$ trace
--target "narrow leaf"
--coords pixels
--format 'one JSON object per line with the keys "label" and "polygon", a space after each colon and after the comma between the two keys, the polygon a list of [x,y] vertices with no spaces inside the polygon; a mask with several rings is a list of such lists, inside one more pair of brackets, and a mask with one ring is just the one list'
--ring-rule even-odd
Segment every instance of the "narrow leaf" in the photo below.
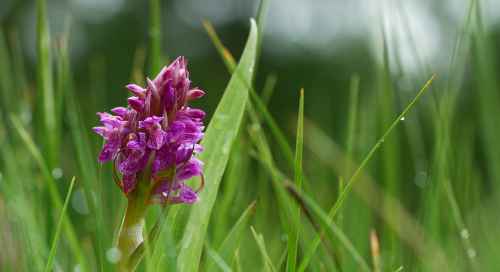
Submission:
{"label": "narrow leaf", "polygon": [[[247,228],[248,223],[255,209],[255,205],[259,200],[258,198],[251,203],[243,213],[239,219],[228,234],[218,250],[218,256],[228,264],[232,264],[234,260],[235,254],[234,254],[240,247],[242,243],[245,231]],[[207,271],[215,271],[217,270],[212,262],[208,267]]]}
{"label": "narrow leaf", "polygon": [[[223,272],[232,272],[231,268],[227,265],[227,264],[215,250],[207,244],[205,242],[205,249],[210,256],[213,260]],[[214,271],[218,271],[217,269],[213,269]]]}
{"label": "narrow leaf", "polygon": [[[301,194],[299,197],[303,202],[315,212],[320,220],[329,228],[333,231],[347,250],[353,257],[362,269],[362,271],[371,271],[371,270],[359,253],[354,246],[340,228],[337,227],[328,217],[321,207],[313,201],[305,194]],[[290,184],[285,185],[295,194],[298,195],[298,188]],[[303,261],[297,271],[304,271],[306,267]],[[323,228],[322,232],[323,234],[325,230]],[[329,222],[329,224],[325,224]]]}
{"label": "narrow leaf", "polygon": [[50,272],[57,248],[60,235],[65,217],[65,215],[70,198],[72,190],[74,183],[75,177],[73,177],[68,192],[61,214],[60,220],[58,226],[54,240],[49,256],[48,262],[45,270],[46,272]]}
{"label": "narrow leaf", "polygon": [[267,264],[273,272],[276,272],[276,270],[272,262],[267,253],[267,251],[263,242],[263,240],[261,240],[255,231],[255,230],[252,225],[251,228],[251,229],[255,239],[264,258]]}
{"label": "narrow leaf", "polygon": [[162,57],[161,46],[161,0],[150,0],[150,27],[149,31],[150,39],[150,60],[149,73],[153,78],[160,72],[161,68]]}
{"label": "narrow leaf", "polygon": [[[300,205],[299,201],[294,197],[293,202],[292,224],[291,226],[290,237],[288,245],[288,255],[286,271],[295,271],[296,261],[297,256],[298,238],[299,234],[298,231],[299,227]],[[302,159],[303,137],[303,124],[304,102],[304,90],[301,88],[300,95],[299,110],[297,130],[296,150],[295,161],[295,185],[298,189],[300,195],[302,172],[301,174],[302,166]]]}

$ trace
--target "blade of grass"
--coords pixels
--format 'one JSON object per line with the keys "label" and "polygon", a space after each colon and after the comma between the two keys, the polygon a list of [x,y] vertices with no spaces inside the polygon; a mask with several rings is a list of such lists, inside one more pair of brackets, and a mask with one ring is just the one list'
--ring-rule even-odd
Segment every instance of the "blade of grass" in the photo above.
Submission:
{"label": "blade of grass", "polygon": [[48,262],[46,267],[45,272],[50,272],[51,270],[57,248],[60,235],[65,217],[66,212],[69,201],[74,183],[75,177],[73,177],[68,192],[63,208],[61,212],[61,215],[56,233],[52,247],[49,256]]}
{"label": "blade of grass", "polygon": [[205,242],[204,245],[204,247],[207,252],[213,260],[223,272],[232,272],[231,268],[227,265],[227,264],[221,257],[213,248],[209,246],[207,242]]}
{"label": "blade of grass", "polygon": [[162,55],[161,49],[162,50],[161,40],[162,36],[161,21],[161,12],[162,12],[160,0],[150,0],[150,27],[149,31],[150,39],[150,60],[149,75],[154,79],[161,69]]}
{"label": "blade of grass", "polygon": [[242,272],[241,258],[240,258],[239,254],[239,250],[236,250],[234,254],[236,256],[234,256],[236,264],[237,270],[238,272]]}
{"label": "blade of grass", "polygon": [[[335,267],[338,272],[342,271],[342,268],[340,264],[338,256],[334,251],[332,245],[334,244],[335,240],[334,238],[328,238],[328,240],[326,235],[323,235],[322,238],[323,244],[324,244],[334,263]],[[307,217],[313,226],[316,232],[318,233],[321,231],[321,227],[316,221],[303,202],[300,198],[298,198],[293,190],[288,190],[290,191],[294,197],[294,199],[296,199],[300,202],[301,209]]]}
{"label": "blade of grass", "polygon": [[274,73],[270,73],[265,81],[261,96],[262,100],[266,106],[267,106],[275,87],[277,80],[277,75]]}
{"label": "blade of grass", "polygon": [[3,59],[0,63],[0,88],[2,92],[2,107],[6,113],[12,112],[16,108],[15,105],[17,105],[14,100],[15,96],[12,95],[15,88],[14,81],[14,77],[12,72],[11,59],[10,54],[8,48],[7,41],[4,35],[3,29],[0,23],[0,59]]}
{"label": "blade of grass", "polygon": [[[298,223],[300,215],[300,204],[294,196],[293,201],[293,206],[292,221],[288,246],[288,257],[287,262],[286,271],[295,271],[298,247],[298,238],[299,234],[298,229]],[[302,160],[303,138],[303,125],[304,103],[304,89],[302,88],[300,92],[299,113],[298,117],[297,134],[296,148],[295,163],[295,179],[294,184],[298,189],[298,193],[300,194],[301,187],[302,167]]]}
{"label": "blade of grass", "polygon": [[[251,137],[258,149],[260,153],[255,157],[264,167],[271,179],[273,187],[277,195],[280,218],[283,233],[285,234],[289,232],[289,223],[291,219],[292,211],[292,203],[291,199],[286,192],[283,186],[283,181],[290,179],[283,174],[281,172],[277,167],[272,157],[270,149],[262,129],[254,130],[255,124],[259,124],[258,118],[256,113],[252,107],[248,107],[251,119],[254,124],[247,129]],[[299,236],[299,241],[303,247],[310,244],[307,235]],[[303,221],[299,221],[299,230],[303,231],[305,228]],[[313,263],[314,269],[319,270],[319,265],[315,259]],[[287,258],[283,258],[284,261]]]}
{"label": "blade of grass", "polygon": [[448,199],[457,228],[458,232],[459,232],[462,239],[462,243],[466,252],[473,270],[477,272],[482,270],[479,264],[477,256],[471,256],[468,252],[473,249],[472,243],[471,243],[469,235],[461,214],[453,189],[448,179],[444,179],[444,183]]}
{"label": "blade of grass", "polygon": [[263,239],[259,238],[259,237],[255,231],[255,230],[252,225],[251,227],[250,227],[258,246],[264,258],[266,263],[271,270],[271,271],[276,272],[276,270],[272,262],[267,253],[267,251],[264,244]]}
{"label": "blade of grass", "polygon": [[[321,207],[311,200],[308,196],[304,194],[300,194],[297,187],[289,183],[285,184],[285,185],[290,191],[315,212],[323,223],[325,225],[332,230],[332,231],[339,239],[344,246],[354,258],[360,267],[364,271],[371,271],[371,270],[354,246],[349,240],[339,227],[335,225],[322,209]],[[298,269],[298,271],[303,271],[306,267],[302,268],[302,262],[301,265]],[[325,233],[325,229],[321,229],[321,233]]]}
{"label": "blade of grass", "polygon": [[363,161],[352,177],[344,190],[330,211],[328,216],[329,220],[327,224],[322,227],[322,232],[317,235],[312,245],[309,249],[301,263],[298,270],[300,271],[304,271],[306,267],[310,257],[311,257],[320,241],[321,236],[326,229],[336,213],[340,207],[347,194],[350,190],[354,183],[366,164],[371,158],[375,152],[380,146],[386,137],[394,128],[400,121],[404,116],[413,106],[427,88],[431,82],[434,77],[434,75],[419,93],[415,99],[412,102],[405,110],[396,120],[392,125],[383,135],[375,145],[370,152]]}
{"label": "blade of grass", "polygon": [[[49,189],[50,197],[51,201],[54,205],[59,213],[62,211],[63,205],[59,195],[59,192],[46,163],[40,151],[36,146],[33,140],[26,131],[16,115],[10,114],[10,118],[15,128],[18,132],[26,146],[37,163],[39,167],[46,184]],[[82,271],[89,271],[83,252],[81,244],[78,240],[75,230],[70,220],[65,220],[64,223],[67,230],[67,234],[70,245],[71,248],[78,261],[82,266]]]}
{"label": "blade of grass", "polygon": [[[26,71],[25,67],[24,60],[21,43],[19,36],[18,30],[15,28],[11,28],[8,30],[8,34],[11,51],[13,63],[14,76],[15,82],[17,86],[17,99],[21,99],[21,96],[25,94],[28,88],[28,83],[26,75]],[[1,59],[6,59],[5,57]],[[16,103],[12,105],[17,105]]]}
{"label": "blade of grass", "polygon": [[197,158],[205,162],[204,175],[210,186],[206,186],[201,196],[202,201],[192,205],[180,205],[173,207],[169,213],[166,226],[160,235],[160,241],[190,244],[179,249],[174,257],[164,254],[166,250],[173,250],[165,242],[157,243],[148,271],[164,271],[168,269],[176,269],[184,271],[195,271],[198,267],[205,234],[222,175],[228,159],[232,145],[238,130],[248,96],[248,89],[244,83],[252,79],[256,51],[257,33],[257,27],[255,22],[252,18],[249,37],[236,72],[232,77],[208,127],[201,144],[206,149]]}
{"label": "blade of grass", "polygon": [[[217,252],[217,256],[223,260],[225,260],[227,264],[232,264],[234,261],[234,252],[239,250],[243,240],[244,234],[250,219],[255,210],[255,206],[259,199],[258,198],[252,202],[243,213],[239,219],[228,234],[223,242]],[[208,267],[207,271],[216,271],[216,270],[212,262]]]}
{"label": "blade of grass", "polygon": [[37,86],[40,97],[41,104],[40,107],[40,116],[42,127],[42,132],[46,139],[46,143],[44,146],[44,155],[46,158],[47,164],[50,170],[54,169],[57,163],[57,158],[59,150],[58,137],[59,139],[59,133],[57,124],[56,109],[54,93],[53,80],[51,50],[50,34],[48,26],[48,20],[46,14],[46,4],[45,0],[37,0]]}
{"label": "blade of grass", "polygon": [[[260,57],[261,47],[263,39],[263,36],[269,8],[269,5],[270,1],[268,0],[261,0],[259,4],[259,7],[257,15],[258,34],[257,45],[257,50],[258,54],[256,54],[255,67],[257,71],[259,63]],[[252,85],[254,85],[256,78],[257,73],[254,73],[254,75],[252,79]]]}
{"label": "blade of grass", "polygon": [[499,93],[500,85],[498,81],[498,65],[493,61],[492,54],[494,56],[496,52],[493,47],[490,35],[484,30],[481,1],[474,1],[475,15],[475,28],[472,32],[472,62],[473,64],[478,106],[482,132],[479,134],[483,140],[481,142],[484,146],[484,150],[488,159],[485,162],[488,168],[489,174],[498,191],[500,188],[500,166],[500,145],[498,138],[500,135],[500,124],[498,121],[498,112],[500,97]]}

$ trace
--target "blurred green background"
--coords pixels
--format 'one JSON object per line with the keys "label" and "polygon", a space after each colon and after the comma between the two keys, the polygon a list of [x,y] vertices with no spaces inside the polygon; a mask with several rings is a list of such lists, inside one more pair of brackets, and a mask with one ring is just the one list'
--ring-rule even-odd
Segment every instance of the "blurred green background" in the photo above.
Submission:
{"label": "blurred green background", "polygon": [[[270,94],[268,108],[290,144],[294,147],[300,87],[305,89],[304,170],[315,198],[327,213],[357,166],[433,75],[435,79],[421,98],[381,146],[348,196],[334,222],[340,227],[369,266],[373,269],[369,230],[375,229],[379,240],[382,271],[429,271],[497,271],[500,267],[499,199],[500,181],[500,90],[499,86],[500,6],[499,1],[292,1],[270,0],[254,87],[258,93]],[[42,98],[37,85],[36,2],[22,0],[1,0],[0,5],[0,78],[2,123],[0,129],[0,226],[0,271],[38,271],[44,268],[60,215],[54,208],[38,162],[27,149],[8,113],[14,113],[42,151],[48,168],[63,200],[73,175],[76,179],[68,211],[91,272],[99,265],[96,232],[100,222],[86,202],[99,199],[97,155],[103,142],[91,127],[101,125],[96,114],[124,104],[131,94],[123,87],[133,82],[145,86],[145,76],[156,77],[148,70],[150,37],[162,37],[163,65],[167,65],[181,54],[188,59],[191,85],[205,91],[206,96],[190,102],[190,106],[207,112],[207,125],[231,76],[202,25],[202,18],[208,19],[228,50],[239,60],[248,34],[250,17],[257,17],[259,1],[203,0],[161,1],[161,30],[150,27],[149,4],[144,1],[116,0],[103,1],[89,0],[47,1],[47,13],[52,41],[63,35],[66,15],[74,14],[69,54],[70,90],[58,87],[58,51],[52,48],[55,100],[62,99],[55,119],[62,124],[58,135],[47,135],[42,128]],[[262,152],[252,140],[245,123],[232,151],[226,174],[223,178],[206,237],[207,243],[216,249],[247,206],[257,197],[261,196],[250,223],[264,237],[270,258],[278,267],[286,247],[287,229],[280,220],[277,197],[268,171],[258,159]],[[101,167],[103,227],[112,235],[123,196],[112,180],[110,162]],[[267,271],[267,267],[251,233],[248,229],[238,254],[244,271]],[[78,271],[82,268],[63,235],[56,256],[55,271]],[[294,172],[267,126],[262,126],[277,166],[285,175],[282,180],[293,181]],[[307,268],[311,271],[334,271],[336,266],[327,249],[321,244]],[[335,254],[345,271],[357,271],[359,265],[338,240],[333,237]],[[299,263],[317,233],[303,214],[305,240],[299,248]],[[152,227],[160,209],[149,209],[147,225]],[[204,251],[199,271],[205,271],[212,259]],[[47,140],[55,137],[59,146],[55,149],[48,147]],[[139,269],[146,272],[147,254]],[[359,97],[354,86],[359,78]]]}

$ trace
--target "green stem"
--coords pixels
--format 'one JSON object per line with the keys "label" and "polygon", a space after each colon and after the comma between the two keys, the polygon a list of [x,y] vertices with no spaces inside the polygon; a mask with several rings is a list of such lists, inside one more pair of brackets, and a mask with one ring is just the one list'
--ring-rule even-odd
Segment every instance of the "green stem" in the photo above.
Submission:
{"label": "green stem", "polygon": [[142,231],[145,221],[145,217],[148,206],[147,197],[140,197],[129,197],[122,225],[118,237],[117,247],[121,254],[121,258],[119,262],[120,271],[127,271],[127,264],[132,254],[143,241]]}

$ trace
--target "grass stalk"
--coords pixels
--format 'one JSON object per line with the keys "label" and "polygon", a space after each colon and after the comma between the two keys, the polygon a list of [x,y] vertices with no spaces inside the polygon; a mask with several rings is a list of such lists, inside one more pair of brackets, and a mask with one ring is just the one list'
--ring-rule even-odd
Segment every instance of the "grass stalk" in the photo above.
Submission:
{"label": "grass stalk", "polygon": [[70,198],[72,190],[74,183],[75,177],[73,177],[67,195],[63,208],[61,212],[61,215],[54,240],[49,256],[49,257],[45,271],[46,272],[50,272],[51,270],[58,244],[58,243],[62,228],[66,213],[67,208]]}
{"label": "grass stalk", "polygon": [[[291,230],[290,231],[290,237],[288,241],[288,255],[286,271],[295,271],[298,247],[298,242],[299,230],[298,230],[300,211],[300,204],[298,200],[294,196],[292,206],[293,206]],[[298,189],[300,195],[301,186],[302,182],[301,180],[302,174],[302,161],[303,139],[303,126],[304,104],[304,89],[301,89],[300,94],[299,110],[297,130],[296,152],[295,159],[295,179],[294,184]]]}

